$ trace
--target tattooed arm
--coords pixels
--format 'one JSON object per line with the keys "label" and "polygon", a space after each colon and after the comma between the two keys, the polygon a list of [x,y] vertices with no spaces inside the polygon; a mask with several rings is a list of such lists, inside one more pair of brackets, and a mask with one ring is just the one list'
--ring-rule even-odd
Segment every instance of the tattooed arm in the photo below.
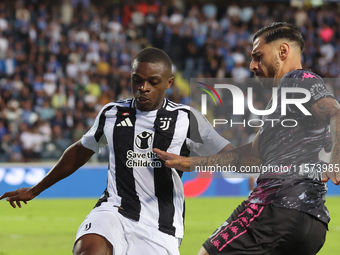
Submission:
{"label": "tattooed arm", "polygon": [[330,159],[330,164],[329,171],[324,173],[323,180],[325,183],[330,179],[334,184],[339,185],[340,183],[340,174],[339,170],[340,164],[340,105],[335,99],[331,98],[324,98],[315,103],[312,108],[312,114],[317,117],[325,121],[330,124],[330,128],[332,143],[332,149]]}
{"label": "tattooed arm", "polygon": [[340,105],[335,99],[331,98],[324,98],[315,103],[312,108],[312,114],[317,117],[325,121],[330,124],[330,128],[332,143],[332,149],[331,154],[328,171],[323,174],[323,179],[322,181],[326,182],[330,179],[334,184],[339,185],[340,183],[340,174],[339,170],[340,166]]}
{"label": "tattooed arm", "polygon": [[255,137],[253,142],[239,147],[228,151],[223,150],[217,154],[213,155],[197,157],[190,157],[192,158],[185,157],[159,150],[160,149],[154,149],[154,152],[158,154],[161,159],[165,161],[165,166],[175,168],[179,170],[189,172],[195,170],[195,166],[217,166],[215,165],[224,166],[236,166],[237,170],[242,165],[259,165],[258,142],[258,133]]}

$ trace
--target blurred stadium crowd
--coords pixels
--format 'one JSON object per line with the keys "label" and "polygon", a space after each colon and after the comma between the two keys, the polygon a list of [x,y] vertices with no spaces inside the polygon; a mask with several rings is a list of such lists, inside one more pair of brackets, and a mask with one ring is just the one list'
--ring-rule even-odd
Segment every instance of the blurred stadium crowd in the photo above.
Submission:
{"label": "blurred stadium crowd", "polygon": [[[227,78],[232,77],[240,79],[253,77],[248,69],[252,34],[265,24],[275,21],[285,21],[296,24],[301,30],[305,38],[306,48],[303,55],[304,68],[310,69],[323,77],[340,79],[340,4],[329,2],[315,6],[309,1],[234,1],[182,1],[178,0],[112,1],[69,0],[57,1],[21,0],[11,1],[0,1],[0,162],[17,162],[44,161],[58,158],[69,145],[80,138],[91,126],[99,109],[108,102],[131,97],[130,82],[130,62],[137,52],[147,46],[154,46],[165,50],[173,61],[176,77],[174,86],[168,91],[168,97],[174,101],[189,104],[189,77]],[[245,143],[254,130],[238,126],[229,129],[223,134],[236,145]],[[264,107],[267,99],[265,93],[257,91],[255,103],[259,108]],[[329,87],[340,101],[340,82],[335,82]],[[106,160],[105,151],[95,157],[94,160]],[[230,107],[224,110],[230,113]]]}

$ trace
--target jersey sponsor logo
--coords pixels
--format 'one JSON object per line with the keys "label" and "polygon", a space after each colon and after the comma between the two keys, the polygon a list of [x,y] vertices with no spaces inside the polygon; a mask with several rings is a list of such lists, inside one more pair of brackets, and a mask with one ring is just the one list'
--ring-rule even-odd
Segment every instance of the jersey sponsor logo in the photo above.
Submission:
{"label": "jersey sponsor logo", "polygon": [[301,81],[304,81],[304,79],[315,78],[317,79],[317,77],[310,73],[304,73]]}
{"label": "jersey sponsor logo", "polygon": [[151,151],[143,152],[135,152],[131,150],[130,149],[127,153],[126,158],[127,156],[126,166],[130,168],[136,167],[140,167],[144,168],[149,167],[156,168],[160,168],[163,166],[162,165],[157,154]]}
{"label": "jersey sponsor logo", "polygon": [[153,134],[149,132],[145,131],[140,132],[135,138],[135,144],[139,149],[144,150],[149,149],[151,144],[152,144],[153,140]]}
{"label": "jersey sponsor logo", "polygon": [[135,146],[139,149],[144,151],[146,152],[135,152],[132,150],[128,150],[126,156],[127,160],[126,162],[126,166],[130,168],[137,167],[146,167],[161,168],[162,166],[160,161],[158,160],[159,158],[157,154],[151,151],[151,147],[153,143],[154,138],[154,134],[147,131],[143,131],[141,132],[135,136]]}
{"label": "jersey sponsor logo", "polygon": [[165,118],[160,118],[161,125],[160,128],[164,131],[168,130],[168,129],[170,125],[170,123],[172,119],[171,117],[163,117]]}
{"label": "jersey sponsor logo", "polygon": [[91,227],[91,223],[89,223],[85,225],[85,231],[88,231]]}
{"label": "jersey sponsor logo", "polygon": [[123,120],[118,124],[117,123],[117,127],[133,127],[133,125],[130,119],[131,118],[127,118]]}

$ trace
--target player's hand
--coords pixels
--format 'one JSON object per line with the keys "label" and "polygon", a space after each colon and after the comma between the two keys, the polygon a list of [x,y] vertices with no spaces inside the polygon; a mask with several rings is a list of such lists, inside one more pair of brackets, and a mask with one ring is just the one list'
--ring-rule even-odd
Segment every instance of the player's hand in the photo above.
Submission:
{"label": "player's hand", "polygon": [[328,171],[324,172],[323,171],[323,175],[322,182],[328,182],[326,181],[331,180],[335,185],[339,185],[340,183],[340,174],[339,169],[329,168],[328,167]]}
{"label": "player's hand", "polygon": [[19,208],[23,207],[21,205],[21,201],[26,204],[27,204],[27,201],[32,200],[35,196],[33,193],[31,188],[21,188],[14,191],[4,193],[0,198],[0,200],[4,198],[10,203],[13,208],[16,208],[16,204]]}
{"label": "player's hand", "polygon": [[158,156],[164,161],[165,161],[165,166],[170,168],[174,168],[178,170],[189,172],[190,172],[190,158],[181,156],[171,153],[166,152],[156,148],[152,150],[159,155]]}

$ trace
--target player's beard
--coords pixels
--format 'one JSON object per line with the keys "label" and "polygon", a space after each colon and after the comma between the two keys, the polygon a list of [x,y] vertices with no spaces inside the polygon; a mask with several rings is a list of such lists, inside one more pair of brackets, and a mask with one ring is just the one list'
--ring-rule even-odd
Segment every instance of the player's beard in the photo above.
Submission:
{"label": "player's beard", "polygon": [[267,70],[267,78],[263,78],[259,79],[263,87],[267,89],[271,89],[274,85],[274,79],[279,71],[280,64],[278,60],[277,56],[274,56],[274,64],[268,65]]}

